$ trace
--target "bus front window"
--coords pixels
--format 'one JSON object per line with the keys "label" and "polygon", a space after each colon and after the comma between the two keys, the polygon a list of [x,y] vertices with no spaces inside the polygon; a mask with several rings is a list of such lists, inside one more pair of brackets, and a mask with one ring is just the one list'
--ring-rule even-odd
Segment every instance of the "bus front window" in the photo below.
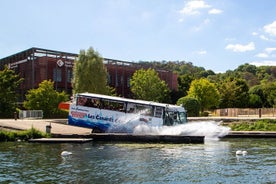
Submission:
{"label": "bus front window", "polygon": [[181,124],[188,122],[187,121],[187,117],[185,112],[179,112],[180,125]]}

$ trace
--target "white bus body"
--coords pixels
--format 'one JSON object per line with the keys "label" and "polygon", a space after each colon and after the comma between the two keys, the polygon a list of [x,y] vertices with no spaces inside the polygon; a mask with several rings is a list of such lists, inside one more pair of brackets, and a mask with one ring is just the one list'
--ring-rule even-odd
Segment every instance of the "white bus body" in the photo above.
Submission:
{"label": "white bus body", "polygon": [[92,128],[94,132],[125,132],[130,133],[134,130],[132,129],[139,124],[146,124],[149,126],[172,126],[178,124],[182,124],[187,122],[187,116],[184,107],[173,105],[153,102],[141,100],[137,100],[111,96],[89,93],[78,93],[74,99],[72,105],[71,103],[70,108],[68,120],[68,124],[78,126]]}

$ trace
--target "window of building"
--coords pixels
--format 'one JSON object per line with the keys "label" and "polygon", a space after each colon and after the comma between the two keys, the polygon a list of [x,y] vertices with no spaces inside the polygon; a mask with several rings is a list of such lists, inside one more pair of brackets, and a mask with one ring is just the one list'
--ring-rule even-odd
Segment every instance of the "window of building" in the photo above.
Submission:
{"label": "window of building", "polygon": [[67,70],[67,82],[69,82],[69,84],[72,80],[72,71],[71,70]]}
{"label": "window of building", "polygon": [[55,68],[53,72],[53,80],[56,82],[61,82],[62,80],[62,73],[61,69],[57,68]]}

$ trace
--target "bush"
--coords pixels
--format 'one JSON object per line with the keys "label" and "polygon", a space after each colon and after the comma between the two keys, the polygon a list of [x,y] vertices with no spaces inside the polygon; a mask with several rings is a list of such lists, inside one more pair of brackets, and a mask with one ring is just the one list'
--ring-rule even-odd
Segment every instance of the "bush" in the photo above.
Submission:
{"label": "bush", "polygon": [[196,98],[188,97],[186,97],[188,96],[180,98],[177,102],[177,105],[183,105],[184,107],[187,111],[188,116],[190,117],[194,117],[199,116],[200,106],[200,105],[197,99]]}
{"label": "bush", "polygon": [[11,131],[1,130],[0,133],[0,142],[11,141],[21,140],[26,141],[30,139],[38,138],[49,137],[49,135],[38,130],[33,128],[29,129],[31,130],[21,131]]}
{"label": "bush", "polygon": [[276,131],[276,120],[271,120],[265,119],[267,120],[259,120],[255,122],[249,123],[251,122],[234,123],[233,123],[229,125],[231,129],[231,130],[236,131]]}

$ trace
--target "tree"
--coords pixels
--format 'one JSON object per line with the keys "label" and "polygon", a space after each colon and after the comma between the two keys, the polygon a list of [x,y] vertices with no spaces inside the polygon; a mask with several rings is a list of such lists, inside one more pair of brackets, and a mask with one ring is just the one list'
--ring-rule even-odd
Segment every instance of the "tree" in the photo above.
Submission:
{"label": "tree", "polygon": [[201,108],[201,112],[210,108],[216,107],[219,103],[220,97],[219,93],[214,83],[211,83],[208,79],[202,78],[201,79],[197,79],[193,81],[192,82],[188,92],[188,97],[192,97],[197,99],[199,103]]}
{"label": "tree", "polygon": [[195,98],[190,97],[186,96],[181,98],[177,101],[177,105],[183,105],[185,109],[186,110],[189,117],[194,117],[199,116],[200,106],[200,105],[197,99]]}
{"label": "tree", "polygon": [[155,70],[150,68],[146,70],[142,69],[136,71],[133,75],[130,81],[131,91],[134,95],[137,98],[145,100],[160,102],[163,102],[168,101],[169,91],[167,85],[164,81],[159,78],[158,74]]}
{"label": "tree", "polygon": [[68,95],[64,92],[58,92],[54,90],[54,84],[55,83],[50,80],[45,80],[40,83],[38,88],[29,90],[26,95],[26,100],[23,104],[26,109],[39,110],[43,110],[43,116],[47,118],[52,117],[53,117],[59,113],[60,111],[58,108],[59,103],[63,101],[68,101],[69,99]]}
{"label": "tree", "polygon": [[259,96],[256,94],[249,94],[249,107],[254,108],[261,108],[262,106],[262,101],[260,97],[261,96]]}
{"label": "tree", "polygon": [[16,109],[16,104],[18,95],[17,95],[16,91],[23,80],[19,75],[15,74],[16,73],[12,70],[8,69],[7,65],[6,67],[5,65],[4,70],[0,71],[0,117],[6,118],[11,117],[12,117]]}
{"label": "tree", "polygon": [[275,107],[276,103],[276,82],[273,82],[269,83],[263,84],[263,91],[268,103],[269,107]]}
{"label": "tree", "polygon": [[221,97],[220,107],[223,108],[243,108],[248,107],[249,101],[249,95],[248,91],[249,91],[247,83],[242,79],[232,78],[228,78],[220,84],[219,89],[219,90]]}
{"label": "tree", "polygon": [[184,75],[179,76],[177,80],[178,80],[178,91],[183,95],[181,96],[186,96],[191,84],[191,82],[195,79],[191,77],[193,76],[186,74],[182,74]]}
{"label": "tree", "polygon": [[242,72],[247,72],[251,73],[255,75],[257,70],[257,67],[255,65],[251,65],[251,64],[246,63],[244,64],[239,66],[235,71]]}
{"label": "tree", "polygon": [[251,107],[259,107],[257,108],[265,107],[269,107],[269,102],[267,101],[267,97],[265,95],[264,90],[264,86],[262,85],[258,85],[251,87],[249,90],[250,102],[249,100],[250,106]]}
{"label": "tree", "polygon": [[107,84],[107,71],[105,66],[103,63],[103,59],[99,54],[99,53],[95,51],[90,47],[87,51],[83,50],[81,50],[79,56],[75,61],[75,62],[73,70],[73,82],[72,80],[73,88],[73,92],[74,94],[84,92],[96,93],[101,94],[107,94],[110,92],[109,88]]}

